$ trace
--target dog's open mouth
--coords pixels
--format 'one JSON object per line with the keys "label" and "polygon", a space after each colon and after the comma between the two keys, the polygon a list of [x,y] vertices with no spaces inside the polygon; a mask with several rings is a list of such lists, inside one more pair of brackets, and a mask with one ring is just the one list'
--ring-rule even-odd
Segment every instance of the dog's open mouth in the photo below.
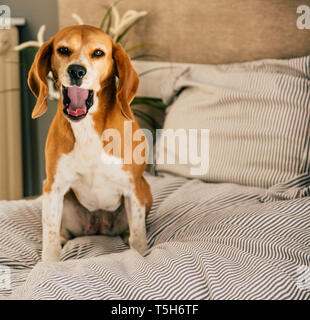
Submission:
{"label": "dog's open mouth", "polygon": [[68,87],[62,86],[63,98],[63,104],[64,108],[63,111],[67,117],[68,117],[72,120],[81,120],[87,115],[88,111],[93,104],[93,90],[89,90],[80,88],[76,86]]}

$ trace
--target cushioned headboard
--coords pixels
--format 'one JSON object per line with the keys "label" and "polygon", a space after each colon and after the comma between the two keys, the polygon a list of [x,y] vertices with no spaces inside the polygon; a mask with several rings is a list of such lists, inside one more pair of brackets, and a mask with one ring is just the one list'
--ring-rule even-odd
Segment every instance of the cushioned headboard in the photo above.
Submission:
{"label": "cushioned headboard", "polygon": [[[144,54],[148,51],[161,56],[163,61],[218,64],[222,63],[239,62],[267,58],[285,58],[310,54],[310,30],[305,29],[301,30],[297,28],[296,21],[301,14],[297,14],[297,8],[301,5],[310,5],[310,0],[143,0],[128,0],[119,2],[118,7],[121,14],[130,9],[148,11],[150,14],[139,22],[132,31],[129,39],[128,46],[144,43],[155,43],[161,46],[144,49]],[[104,15],[106,6],[112,4],[114,0],[58,0],[60,28],[76,23],[71,16],[72,12],[80,15],[86,24],[98,26]]]}

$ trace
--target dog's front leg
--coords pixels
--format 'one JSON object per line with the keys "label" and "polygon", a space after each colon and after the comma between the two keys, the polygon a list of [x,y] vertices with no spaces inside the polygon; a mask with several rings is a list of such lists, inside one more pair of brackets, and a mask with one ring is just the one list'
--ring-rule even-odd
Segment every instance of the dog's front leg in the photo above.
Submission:
{"label": "dog's front leg", "polygon": [[148,248],[147,244],[146,233],[146,223],[145,218],[146,210],[145,205],[142,205],[133,192],[125,197],[125,207],[127,215],[128,222],[130,235],[129,236],[129,243],[130,247],[136,249],[142,256],[146,252]]}
{"label": "dog's front leg", "polygon": [[62,217],[63,205],[64,193],[59,190],[53,189],[48,193],[44,192],[43,196],[42,205],[42,223],[43,227],[42,252],[42,261],[59,261],[61,248],[60,231]]}

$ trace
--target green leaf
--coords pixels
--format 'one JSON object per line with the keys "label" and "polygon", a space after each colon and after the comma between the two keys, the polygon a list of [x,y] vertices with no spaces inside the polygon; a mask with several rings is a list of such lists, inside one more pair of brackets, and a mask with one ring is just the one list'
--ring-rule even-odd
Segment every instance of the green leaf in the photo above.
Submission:
{"label": "green leaf", "polygon": [[119,1],[115,1],[109,8],[108,6],[105,14],[100,24],[100,29],[103,29],[107,19],[108,19],[108,23],[107,28],[105,32],[108,34],[109,34],[110,29],[112,22],[112,17],[111,15],[113,7],[118,5],[119,2],[121,2],[121,0],[117,0]]}
{"label": "green leaf", "polygon": [[124,49],[127,50],[125,48],[127,44],[128,40],[127,39],[123,39],[123,40],[119,42]]}
{"label": "green leaf", "polygon": [[117,43],[123,38],[132,27],[138,23],[141,19],[145,17],[146,16],[141,16],[143,17],[140,17],[136,20],[131,23],[121,34],[117,37],[116,42]]}
{"label": "green leaf", "polygon": [[106,12],[100,24],[100,27],[98,28],[103,29],[107,18],[110,18],[111,20],[111,14],[112,8],[114,4],[112,4],[106,11]]}
{"label": "green leaf", "polygon": [[132,60],[134,60],[146,58],[152,58],[161,59],[162,61],[163,57],[157,55],[147,54],[144,54],[140,55],[131,57]]}
{"label": "green leaf", "polygon": [[135,97],[132,103],[135,102],[137,102],[134,104],[140,103],[144,103],[148,102],[153,104],[155,105],[159,104],[163,104],[162,100],[158,98],[144,97]]}
{"label": "green leaf", "polygon": [[134,114],[138,117],[145,121],[148,125],[156,129],[160,128],[161,127],[159,123],[149,115],[140,110],[136,109],[133,109]]}
{"label": "green leaf", "polygon": [[139,74],[139,78],[140,77],[151,72],[152,72],[164,69],[171,69],[172,67],[170,66],[168,67],[159,67],[150,69],[143,72]]}
{"label": "green leaf", "polygon": [[108,20],[108,23],[107,28],[105,32],[109,35],[110,29],[112,22],[112,17],[110,13]]}
{"label": "green leaf", "polygon": [[145,97],[135,97],[131,104],[132,105],[144,104],[154,108],[159,109],[162,111],[165,111],[167,107],[167,105],[163,103],[161,99]]}

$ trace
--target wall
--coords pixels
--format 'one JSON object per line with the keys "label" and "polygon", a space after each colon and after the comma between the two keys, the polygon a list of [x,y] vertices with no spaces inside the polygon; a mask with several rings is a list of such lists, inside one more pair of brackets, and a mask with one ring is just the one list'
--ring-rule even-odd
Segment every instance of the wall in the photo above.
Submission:
{"label": "wall", "polygon": [[[39,119],[31,120],[31,112],[35,103],[35,99],[28,88],[26,81],[29,69],[32,63],[34,56],[33,50],[27,50],[21,53],[21,91],[22,103],[23,157],[24,197],[41,193],[42,185],[42,181],[45,177],[44,154],[44,149],[45,141],[50,122],[55,112],[56,108],[55,102],[49,102],[49,109],[47,113]],[[11,8],[11,15],[14,17],[26,17],[26,25],[19,29],[20,42],[36,39],[38,29],[42,24],[46,24],[45,41],[52,36],[58,31],[58,17],[57,0],[2,0],[1,3],[7,5]]]}
{"label": "wall", "polygon": [[[162,61],[207,64],[223,64],[237,62],[250,61],[267,58],[287,58],[307,55],[310,51],[309,35],[307,30],[298,29],[296,24],[298,16],[296,12],[298,7],[306,5],[310,8],[310,0],[171,0],[128,0],[124,1],[104,0],[58,0],[59,16],[59,24],[61,28],[76,23],[71,16],[73,12],[80,15],[84,23],[99,26],[106,11],[106,7],[116,2],[121,16],[129,9],[148,11],[148,16],[141,20],[130,32],[125,48],[130,48],[140,43],[146,43],[157,44],[157,46],[144,47],[139,50],[134,51],[135,55],[146,54],[160,55]],[[305,12],[302,19],[309,19],[309,13]]]}

